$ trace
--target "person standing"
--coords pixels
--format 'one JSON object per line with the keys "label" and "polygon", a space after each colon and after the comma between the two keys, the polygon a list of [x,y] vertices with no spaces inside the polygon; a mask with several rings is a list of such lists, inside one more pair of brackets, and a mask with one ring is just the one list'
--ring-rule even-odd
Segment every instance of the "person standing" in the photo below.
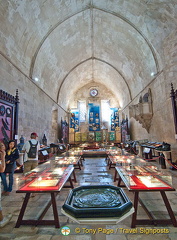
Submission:
{"label": "person standing", "polygon": [[38,152],[40,148],[40,144],[39,143],[36,139],[38,137],[37,133],[33,132],[32,134],[31,132],[31,140],[25,142],[24,147],[23,145],[22,151],[24,154],[24,169],[23,173],[25,174],[30,171],[34,169],[34,168],[38,166]]}
{"label": "person standing", "polygon": [[[1,201],[1,177],[0,180],[0,227],[4,227],[10,220],[12,218],[12,214],[10,214],[4,217],[2,212]],[[3,173],[5,169],[6,164],[5,163],[5,157],[6,153],[5,150],[5,146],[1,141],[0,144],[0,173]]]}
{"label": "person standing", "polygon": [[[3,173],[1,173],[2,185],[3,183],[4,191],[3,190],[2,195],[9,195],[12,190],[13,183],[14,179],[14,173],[16,166],[16,161],[19,157],[19,152],[15,145],[15,141],[14,140],[10,140],[8,143],[8,147],[7,147],[5,159],[6,165],[5,169]],[[7,182],[7,175],[8,173],[9,181],[9,185]]]}

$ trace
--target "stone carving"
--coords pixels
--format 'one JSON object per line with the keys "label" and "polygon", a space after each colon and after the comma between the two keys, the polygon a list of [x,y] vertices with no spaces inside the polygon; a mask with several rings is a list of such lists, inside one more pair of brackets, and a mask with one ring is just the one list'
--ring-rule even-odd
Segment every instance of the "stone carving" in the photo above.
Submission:
{"label": "stone carving", "polygon": [[152,100],[152,96],[150,88],[149,88],[147,93],[142,97],[141,95],[138,104],[129,106],[130,119],[132,117],[141,124],[142,124],[142,127],[146,129],[149,134],[150,125],[151,127],[151,122],[153,115]]}

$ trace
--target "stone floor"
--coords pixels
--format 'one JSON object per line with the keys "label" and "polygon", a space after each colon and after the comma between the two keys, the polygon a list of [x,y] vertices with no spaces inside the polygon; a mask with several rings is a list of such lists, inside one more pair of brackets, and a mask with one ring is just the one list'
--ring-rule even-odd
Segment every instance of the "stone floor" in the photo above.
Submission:
{"label": "stone floor", "polygon": [[[69,219],[61,213],[61,208],[70,190],[66,188],[61,191],[57,198],[59,217],[61,227],[68,226],[71,231],[70,235],[64,237],[61,233],[61,228],[57,229],[53,226],[40,226],[36,227],[32,226],[20,226],[19,228],[15,228],[15,224],[20,210],[24,195],[25,194],[15,193],[19,186],[19,180],[23,173],[15,173],[14,188],[10,196],[2,196],[2,203],[4,214],[12,213],[13,217],[10,223],[3,228],[0,229],[0,239],[3,240],[11,239],[26,240],[59,240],[57,239],[66,240],[68,239],[73,240],[118,240],[116,239],[125,240],[138,240],[142,238],[145,240],[166,240],[164,239],[172,240],[176,240],[177,233],[177,229],[171,225],[165,226],[139,226],[133,230],[130,228],[131,222],[131,216],[130,216],[116,225],[80,225]],[[82,170],[76,169],[77,183],[73,183],[75,187],[82,185],[87,185],[106,184],[117,185],[113,181],[114,173],[114,169],[108,169],[107,164],[104,158],[86,158]],[[142,193],[141,197],[148,208],[154,216],[168,218],[166,210],[159,194],[155,192],[151,193]],[[35,198],[31,198],[25,216],[27,218],[36,216],[49,197],[47,194],[36,194]],[[177,192],[168,192],[167,195],[168,196],[176,217],[177,217]],[[177,188],[177,171],[173,171],[169,170],[172,175],[174,188]],[[147,218],[146,214],[139,204],[138,214],[138,218]],[[53,219],[52,210],[49,209],[45,217],[47,219]],[[133,200],[133,193],[128,192],[125,187],[124,190],[131,200]],[[152,231],[158,232],[153,234]],[[95,229],[97,233],[93,233]],[[157,233],[161,231],[164,233]]]}

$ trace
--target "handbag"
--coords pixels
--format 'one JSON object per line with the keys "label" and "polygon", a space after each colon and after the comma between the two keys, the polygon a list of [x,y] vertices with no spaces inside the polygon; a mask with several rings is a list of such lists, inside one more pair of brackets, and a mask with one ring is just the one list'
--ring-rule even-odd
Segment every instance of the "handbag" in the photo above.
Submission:
{"label": "handbag", "polygon": [[14,168],[14,164],[13,163],[11,164],[6,164],[6,167],[4,172],[7,173],[12,173]]}

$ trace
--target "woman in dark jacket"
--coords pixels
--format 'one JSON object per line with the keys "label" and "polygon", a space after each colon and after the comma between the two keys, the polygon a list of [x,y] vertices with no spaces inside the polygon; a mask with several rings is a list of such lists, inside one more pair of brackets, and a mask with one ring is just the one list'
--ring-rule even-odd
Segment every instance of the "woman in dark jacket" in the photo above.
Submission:
{"label": "woman in dark jacket", "polygon": [[[16,161],[19,157],[19,152],[17,148],[15,146],[15,142],[16,141],[13,140],[9,141],[8,146],[6,152],[5,160],[6,162],[6,167],[4,172],[2,174],[1,172],[2,183],[4,188],[4,192],[3,190],[2,195],[9,195],[12,190],[13,183],[13,179],[14,171],[16,167]],[[7,172],[9,175],[9,185],[7,182],[7,178],[6,180]]]}

